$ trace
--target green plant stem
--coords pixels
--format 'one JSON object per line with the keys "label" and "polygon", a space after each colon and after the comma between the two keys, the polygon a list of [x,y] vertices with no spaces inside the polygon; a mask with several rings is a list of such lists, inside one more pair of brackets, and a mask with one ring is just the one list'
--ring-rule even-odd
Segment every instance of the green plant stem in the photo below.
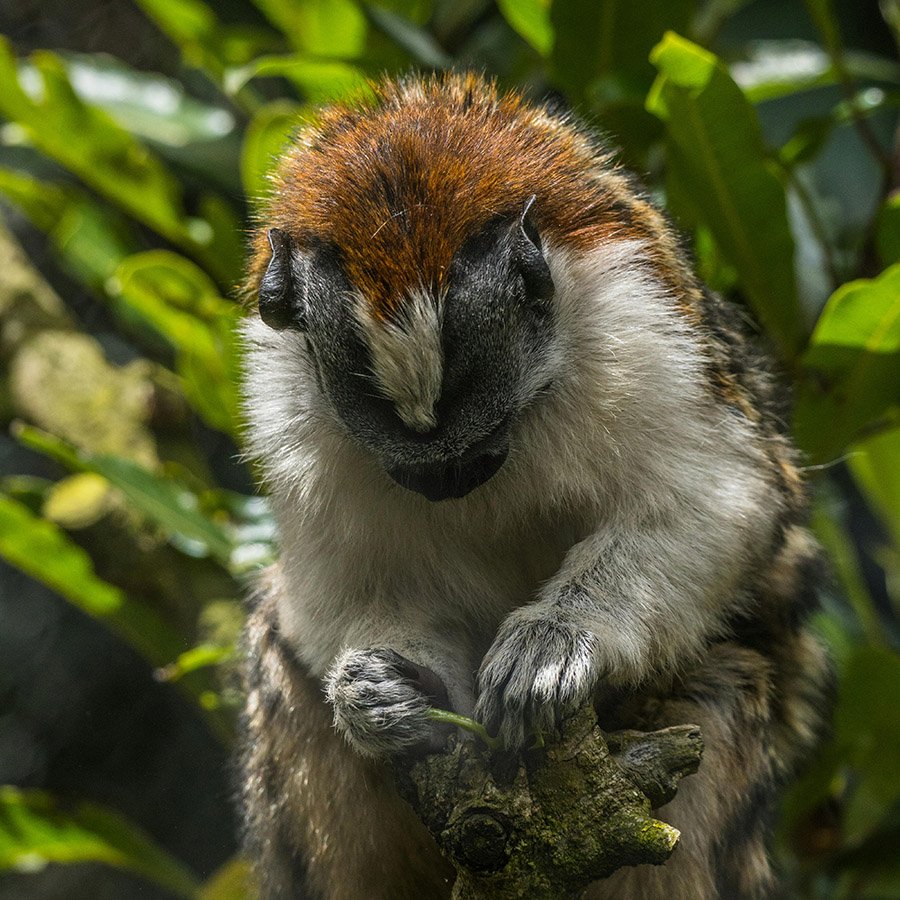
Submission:
{"label": "green plant stem", "polygon": [[482,724],[466,716],[439,708],[433,708],[429,710],[428,717],[434,721],[445,724],[451,724],[475,735],[491,750],[499,750],[503,748],[499,739],[490,735]]}

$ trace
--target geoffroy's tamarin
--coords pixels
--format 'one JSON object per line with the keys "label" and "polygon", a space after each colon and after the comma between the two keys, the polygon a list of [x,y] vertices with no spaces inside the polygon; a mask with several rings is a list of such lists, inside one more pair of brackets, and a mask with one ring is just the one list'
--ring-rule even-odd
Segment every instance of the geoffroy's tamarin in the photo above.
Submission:
{"label": "geoffroy's tamarin", "polygon": [[700,724],[706,749],[700,769],[656,815],[682,830],[682,842],[665,866],[623,869],[588,890],[590,898],[758,898],[773,889],[765,838],[774,797],[820,732],[829,666],[806,621],[815,604],[819,554],[805,524],[805,491],[766,360],[748,337],[743,314],[700,284],[667,221],[597,140],[564,113],[506,94],[474,75],[384,83],[359,104],[325,109],[301,127],[279,161],[253,249],[247,288],[252,307],[243,327],[249,453],[260,465],[280,532],[280,560],[260,578],[245,636],[247,700],[242,764],[247,835],[267,896],[399,900],[447,897],[451,870],[422,825],[396,795],[385,759],[435,740],[428,707],[437,703],[480,720],[514,749],[593,696],[603,724],[649,730],[683,722]]}

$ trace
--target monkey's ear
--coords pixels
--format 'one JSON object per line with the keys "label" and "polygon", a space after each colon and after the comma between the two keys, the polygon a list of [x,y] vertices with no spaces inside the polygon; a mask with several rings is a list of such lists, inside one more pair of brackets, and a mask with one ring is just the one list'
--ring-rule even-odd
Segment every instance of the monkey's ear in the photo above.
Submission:
{"label": "monkey's ear", "polygon": [[540,305],[545,305],[552,299],[555,288],[549,267],[544,256],[540,235],[530,215],[536,199],[533,194],[526,203],[516,226],[515,245],[517,263],[524,282],[528,298]]}
{"label": "monkey's ear", "polygon": [[288,233],[278,228],[268,230],[267,236],[272,253],[270,261],[259,287],[258,301],[260,316],[263,322],[274,329],[281,330],[291,327],[303,331],[307,330],[305,261]]}

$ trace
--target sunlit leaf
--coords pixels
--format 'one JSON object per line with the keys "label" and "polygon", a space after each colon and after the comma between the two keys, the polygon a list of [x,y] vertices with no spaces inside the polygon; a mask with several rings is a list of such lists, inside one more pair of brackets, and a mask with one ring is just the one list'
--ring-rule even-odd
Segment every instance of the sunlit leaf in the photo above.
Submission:
{"label": "sunlit leaf", "polygon": [[70,83],[82,101],[105,110],[125,129],[156,144],[178,147],[199,142],[220,140],[234,131],[236,124],[233,114],[223,106],[205,104],[189,96],[182,85],[173,79],[132,69],[110,56],[72,54],[63,57]]}
{"label": "sunlit leaf", "polygon": [[351,0],[254,0],[254,2],[272,23],[282,32],[293,47],[301,52],[323,57],[353,58],[361,54],[365,46],[367,23],[359,5]]}
{"label": "sunlit leaf", "polygon": [[183,653],[173,662],[156,670],[157,677],[161,680],[172,682],[177,681],[189,674],[200,669],[219,665],[232,659],[235,653],[235,647],[226,647],[210,644],[200,644]]}
{"label": "sunlit leaf", "polygon": [[8,561],[64,596],[89,614],[104,617],[116,612],[126,600],[119,589],[96,577],[90,557],[76,545],[54,524],[36,516],[20,503],[0,494],[0,553]]}
{"label": "sunlit leaf", "polygon": [[253,202],[258,204],[269,192],[268,175],[272,171],[274,162],[300,121],[300,107],[287,101],[279,101],[265,106],[257,112],[246,131],[241,159],[241,173],[246,195]]}
{"label": "sunlit leaf", "polygon": [[29,447],[52,457],[74,471],[87,471],[100,475],[120,491],[134,507],[169,535],[176,535],[195,542],[226,565],[230,558],[232,543],[225,531],[199,510],[197,495],[175,482],[164,478],[125,458],[82,451],[46,432],[24,425],[18,425],[15,435]]}
{"label": "sunlit leaf", "polygon": [[111,508],[110,497],[110,487],[108,481],[95,473],[81,472],[62,479],[54,484],[47,493],[42,512],[46,518],[66,528],[73,530],[86,527],[96,522]]}
{"label": "sunlit leaf", "polygon": [[798,396],[795,420],[795,434],[800,445],[818,462],[830,460],[840,454],[851,440],[862,436],[861,430],[900,402],[900,265],[894,265],[875,280],[858,280],[844,285],[832,295],[820,317],[803,360],[804,376]]}
{"label": "sunlit leaf", "polygon": [[69,273],[89,285],[99,288],[113,272],[122,259],[132,251],[124,223],[110,210],[103,208],[86,193],[67,185],[63,186],[40,180],[26,173],[0,169],[0,192],[21,209],[37,228],[47,232]]}
{"label": "sunlit leaf", "polygon": [[104,622],[124,637],[153,662],[160,664],[170,659],[180,651],[182,643],[151,611],[129,600],[121,590],[97,577],[89,556],[56,525],[32,513],[26,506],[7,496],[0,495],[0,555],[10,563],[53,590],[88,615]]}
{"label": "sunlit leaf", "polygon": [[[750,100],[755,103],[822,86],[837,83],[837,77],[828,54],[816,43],[799,40],[753,42],[747,46],[745,58],[730,65],[731,75]],[[900,83],[900,66],[894,61],[870,54],[857,52],[846,54],[847,68],[854,77],[877,81]]]}
{"label": "sunlit leaf", "polygon": [[168,251],[151,251],[129,257],[118,268],[108,287],[112,295],[140,316],[170,343],[176,352],[176,360],[186,397],[212,426],[233,434],[237,426],[237,351],[234,329],[239,313],[236,305],[220,297],[214,285],[203,272],[183,257]]}
{"label": "sunlit leaf", "polygon": [[200,887],[197,878],[181,863],[161,848],[138,827],[111,810],[89,803],[59,805],[47,794],[37,791],[25,791],[4,785],[0,790],[0,869],[34,872],[49,863],[101,863],[132,871],[179,897],[195,898]]}
{"label": "sunlit leaf", "polygon": [[784,186],[768,161],[755,112],[717,57],[677,35],[669,34],[653,51],[653,60],[661,72],[647,100],[648,108],[666,123],[668,154],[668,180],[678,184],[677,194],[689,208],[676,210],[683,218],[707,225],[725,256],[738,271],[742,286],[754,310],[787,358],[795,355],[803,343],[804,331],[798,302],[794,268],[794,244],[788,221]]}
{"label": "sunlit leaf", "polygon": [[0,95],[0,112],[23,127],[36,147],[62,164],[137,218],[175,241],[187,240],[178,184],[152,155],[114,122],[107,114],[82,102],[69,84],[63,63],[52,54],[44,52],[33,55],[31,67],[24,70],[21,77],[28,85],[28,92],[23,88],[15,60],[6,41],[0,38],[0,82],[5,86]]}
{"label": "sunlit leaf", "polygon": [[[305,101],[314,104],[322,104],[358,95],[367,89],[367,79],[358,67],[342,61],[310,59],[299,54],[284,56],[261,56],[245,66],[229,70],[225,79],[226,90],[235,92],[252,79],[258,77],[284,77],[295,85]],[[289,101],[274,101],[279,104]]]}
{"label": "sunlit leaf", "polygon": [[259,893],[250,863],[245,857],[234,857],[226,863],[204,883],[198,896],[198,900],[255,900],[259,897]]}
{"label": "sunlit leaf", "polygon": [[142,9],[181,50],[186,64],[205,70],[215,80],[219,80],[228,67],[244,65],[262,52],[270,52],[277,48],[277,36],[273,33],[257,27],[230,27],[219,22],[212,7],[200,0],[135,0]]}
{"label": "sunlit leaf", "polygon": [[549,55],[553,46],[553,30],[550,20],[550,0],[500,0],[498,5],[504,17],[513,28],[532,46],[543,56]]}

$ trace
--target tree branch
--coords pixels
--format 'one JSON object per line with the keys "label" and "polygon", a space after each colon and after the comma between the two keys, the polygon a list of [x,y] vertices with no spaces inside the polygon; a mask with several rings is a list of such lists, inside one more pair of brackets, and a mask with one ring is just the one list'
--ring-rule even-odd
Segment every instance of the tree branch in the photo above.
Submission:
{"label": "tree branch", "polygon": [[566,723],[560,740],[518,756],[493,753],[472,741],[458,740],[448,752],[429,756],[396,772],[400,791],[427,826],[457,871],[453,900],[498,900],[526,896],[535,900],[578,896],[587,885],[625,865],[662,864],[674,849],[680,832],[650,815],[651,807],[670,801],[681,778],[697,770],[703,748],[698,726],[678,726],[651,733],[624,731],[605,735],[599,728],[592,705],[586,705]]}

